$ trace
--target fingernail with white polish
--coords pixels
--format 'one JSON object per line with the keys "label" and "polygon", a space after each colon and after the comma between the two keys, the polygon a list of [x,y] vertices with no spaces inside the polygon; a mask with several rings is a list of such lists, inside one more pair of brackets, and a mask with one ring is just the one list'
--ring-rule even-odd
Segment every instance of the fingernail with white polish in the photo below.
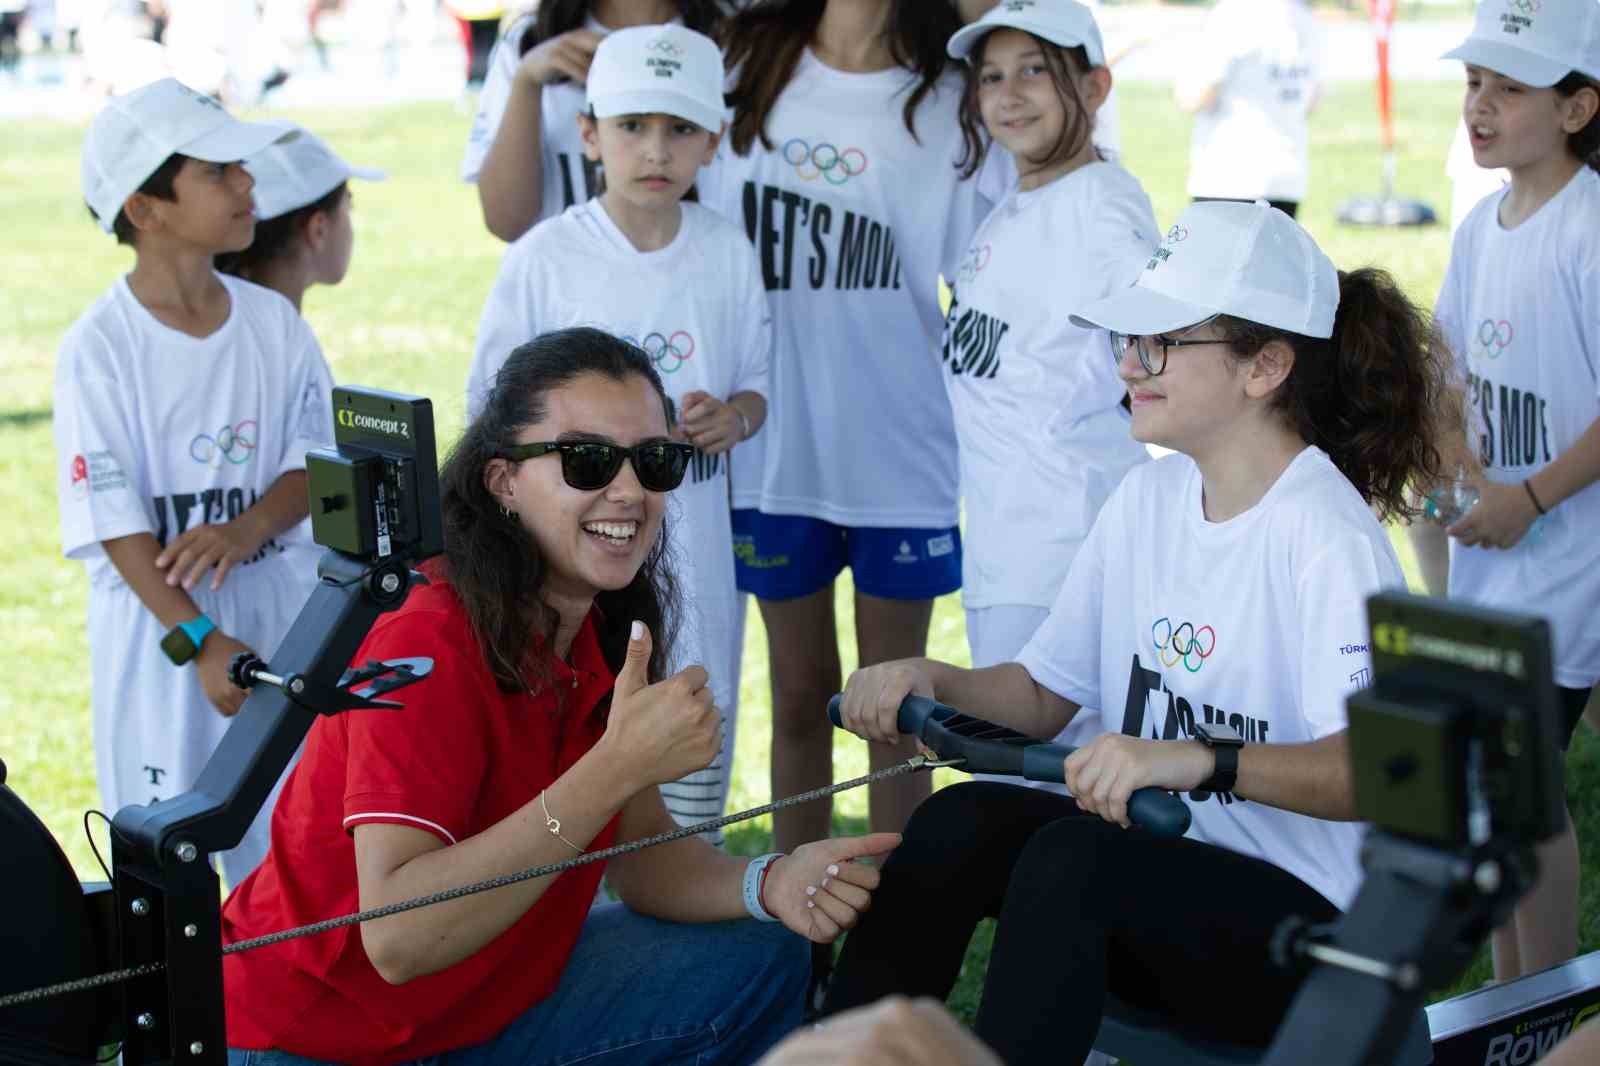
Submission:
{"label": "fingernail with white polish", "polygon": [[814,896],[817,891],[817,886],[807,886],[806,891],[807,896]]}
{"label": "fingernail with white polish", "polygon": [[830,876],[837,876],[839,873],[839,868],[836,864],[827,866],[826,873]]}

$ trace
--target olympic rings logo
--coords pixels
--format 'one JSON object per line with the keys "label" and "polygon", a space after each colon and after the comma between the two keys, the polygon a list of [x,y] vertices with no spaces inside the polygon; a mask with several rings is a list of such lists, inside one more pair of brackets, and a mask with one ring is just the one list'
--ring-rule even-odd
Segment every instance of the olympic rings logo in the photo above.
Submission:
{"label": "olympic rings logo", "polygon": [[1542,8],[1542,0],[1508,0],[1507,6],[1526,15],[1536,15]]}
{"label": "olympic rings logo", "polygon": [[654,51],[673,58],[679,57],[684,54],[684,50],[665,37],[652,40],[645,48],[649,51]]}
{"label": "olympic rings logo", "polygon": [[987,243],[981,246],[970,248],[963,260],[958,271],[958,283],[965,284],[972,282],[976,275],[984,270],[992,258],[992,246]]}
{"label": "olympic rings logo", "polygon": [[1169,617],[1163,617],[1152,624],[1152,642],[1163,665],[1170,668],[1180,663],[1191,673],[1197,673],[1215,650],[1217,639],[1213,626],[1204,625],[1196,629],[1191,622],[1183,622],[1174,626]]}
{"label": "olympic rings logo", "polygon": [[1166,242],[1172,244],[1180,243],[1186,240],[1189,235],[1189,229],[1180,225],[1173,225],[1166,234]]}
{"label": "olympic rings logo", "polygon": [[626,336],[621,339],[642,349],[661,373],[672,374],[678,372],[686,361],[694,355],[696,347],[693,337],[685,331],[679,330],[669,336],[658,332],[651,332],[641,341],[631,336]]}
{"label": "olympic rings logo", "polygon": [[852,147],[841,150],[831,143],[822,142],[813,147],[804,139],[792,138],[783,145],[782,154],[785,161],[794,167],[801,180],[812,181],[822,178],[832,185],[841,186],[864,172],[868,166],[868,157],[861,149]]}
{"label": "olympic rings logo", "polygon": [[1498,359],[1510,345],[1514,337],[1514,332],[1511,322],[1504,320],[1485,319],[1479,326],[1477,332],[1477,339],[1485,356],[1492,359]]}
{"label": "olympic rings logo", "polygon": [[224,461],[238,466],[248,461],[256,448],[257,424],[255,420],[245,420],[234,426],[223,425],[214,436],[204,433],[196,435],[190,442],[189,449],[191,457],[195,462],[215,468],[220,467]]}

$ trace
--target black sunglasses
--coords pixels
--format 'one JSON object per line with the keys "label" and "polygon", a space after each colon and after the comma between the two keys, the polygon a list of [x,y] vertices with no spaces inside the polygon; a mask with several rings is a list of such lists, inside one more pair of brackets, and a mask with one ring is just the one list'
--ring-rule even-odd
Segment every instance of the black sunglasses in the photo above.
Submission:
{"label": "black sunglasses", "polygon": [[624,459],[630,459],[641,486],[651,492],[667,492],[677,488],[682,482],[694,452],[693,446],[685,443],[666,441],[650,441],[631,447],[596,441],[568,441],[521,444],[498,452],[496,457],[518,462],[555,452],[560,453],[563,477],[568,486],[581,491],[594,491],[608,486],[620,470]]}

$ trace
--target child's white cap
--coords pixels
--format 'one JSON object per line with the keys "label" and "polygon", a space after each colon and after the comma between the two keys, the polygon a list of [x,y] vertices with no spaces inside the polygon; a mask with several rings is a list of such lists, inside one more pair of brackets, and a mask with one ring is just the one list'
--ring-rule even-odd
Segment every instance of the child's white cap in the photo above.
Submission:
{"label": "child's white cap", "polygon": [[256,217],[261,220],[271,219],[316,202],[352,177],[373,181],[383,181],[387,175],[380,169],[353,166],[338,156],[319,138],[302,128],[296,127],[297,135],[273,144],[244,160],[244,166],[256,181],[253,191]]}
{"label": "child's white cap", "polygon": [[1091,67],[1105,66],[1105,52],[1101,33],[1090,9],[1075,0],[1002,0],[979,19],[956,32],[948,42],[947,51],[951,57],[970,61],[971,53],[988,33],[1003,27],[1018,29],[1062,47],[1084,47]]}
{"label": "child's white cap", "polygon": [[1595,0],[1483,0],[1478,6],[1473,30],[1466,41],[1442,57],[1484,68],[1534,88],[1550,88],[1574,70],[1594,79],[1600,79],[1600,3]]}
{"label": "child's white cap", "polygon": [[709,37],[675,24],[628,27],[608,34],[597,49],[590,66],[587,81],[587,102],[597,119],[621,115],[663,113],[687,120],[715,133],[721,130],[724,112],[723,91],[724,75],[721,51]]}
{"label": "child's white cap", "polygon": [[1191,205],[1182,213],[1133,286],[1113,294],[1069,316],[1074,325],[1148,337],[1186,328],[1221,314],[1310,337],[1331,338],[1339,300],[1338,271],[1305,230],[1283,212],[1258,199],[1255,203],[1205,202]]}
{"label": "child's white cap", "polygon": [[272,123],[246,123],[233,118],[217,102],[171,78],[164,78],[121,96],[111,98],[91,123],[82,148],[81,177],[83,196],[103,230],[110,233],[126,200],[174,153],[208,162],[227,163],[239,161],[280,139],[292,135],[293,127]]}

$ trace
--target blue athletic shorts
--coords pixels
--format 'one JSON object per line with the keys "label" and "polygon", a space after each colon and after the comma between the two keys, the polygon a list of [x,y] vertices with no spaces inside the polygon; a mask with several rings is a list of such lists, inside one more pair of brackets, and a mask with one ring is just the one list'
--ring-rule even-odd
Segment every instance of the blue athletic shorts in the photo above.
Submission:
{"label": "blue athletic shorts", "polygon": [[930,529],[845,527],[805,516],[769,515],[754,509],[733,509],[732,524],[738,589],[766,600],[783,600],[808,595],[826,587],[848,564],[857,590],[880,598],[906,600],[929,599],[960,589],[962,566],[962,552],[959,528]]}

